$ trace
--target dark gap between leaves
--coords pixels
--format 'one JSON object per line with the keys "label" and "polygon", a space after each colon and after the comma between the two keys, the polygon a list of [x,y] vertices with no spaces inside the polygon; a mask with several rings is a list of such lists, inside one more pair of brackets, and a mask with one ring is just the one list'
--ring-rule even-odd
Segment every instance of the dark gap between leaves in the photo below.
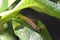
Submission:
{"label": "dark gap between leaves", "polygon": [[57,3],[58,0],[49,0],[56,3]]}
{"label": "dark gap between leaves", "polygon": [[16,37],[16,40],[19,40],[18,36],[16,36],[13,30],[13,26],[12,28],[13,24],[12,26],[12,20],[11,20],[7,22],[8,26],[8,29],[11,31],[8,33],[13,34],[14,34],[14,37]]}
{"label": "dark gap between leaves", "polygon": [[58,19],[54,17],[53,17],[41,12],[40,13],[35,11],[35,10],[28,8],[21,10],[20,13],[30,18],[33,18],[35,23],[37,23],[38,20],[42,21],[45,25],[53,39],[54,40],[60,40],[60,30],[59,32],[60,28],[60,19]]}

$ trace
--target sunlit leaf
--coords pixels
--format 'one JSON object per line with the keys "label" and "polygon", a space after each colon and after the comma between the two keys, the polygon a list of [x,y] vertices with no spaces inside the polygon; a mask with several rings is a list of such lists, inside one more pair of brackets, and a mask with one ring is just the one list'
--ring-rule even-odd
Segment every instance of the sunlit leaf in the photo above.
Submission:
{"label": "sunlit leaf", "polygon": [[2,0],[0,0],[0,9],[2,5]]}
{"label": "sunlit leaf", "polygon": [[8,10],[8,7],[12,5],[16,0],[0,0],[0,12],[2,12],[6,10],[7,8]]}
{"label": "sunlit leaf", "polygon": [[[43,0],[45,1],[41,0],[32,0],[28,1],[30,0],[25,0],[23,1],[21,0],[18,4],[12,11],[11,13],[10,11],[10,14],[3,16],[5,20],[6,19],[9,17],[9,18],[14,15],[16,14],[23,9],[26,8],[30,7],[31,8],[39,12],[44,12],[44,13],[55,17],[60,18],[60,4],[57,4],[48,0]],[[48,4],[49,4],[49,5],[48,6]],[[13,14],[13,15],[12,16],[12,14]],[[5,18],[5,16],[6,16],[6,17]]]}
{"label": "sunlit leaf", "polygon": [[12,5],[16,0],[8,0],[8,7]]}
{"label": "sunlit leaf", "polygon": [[60,4],[57,4],[51,1],[47,0],[21,0],[18,5],[13,9],[18,10],[22,10],[22,9],[30,7],[31,8],[39,12],[44,12],[44,13],[49,15],[52,16],[53,16],[60,19],[60,10],[59,12],[60,8]]}
{"label": "sunlit leaf", "polygon": [[6,10],[8,6],[8,0],[0,0],[1,4],[0,5],[1,5],[0,10],[0,12],[2,12]]}

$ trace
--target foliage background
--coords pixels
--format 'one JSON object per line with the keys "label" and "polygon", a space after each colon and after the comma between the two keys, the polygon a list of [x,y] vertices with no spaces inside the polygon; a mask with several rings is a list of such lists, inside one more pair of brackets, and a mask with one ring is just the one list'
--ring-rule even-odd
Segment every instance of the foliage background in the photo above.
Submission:
{"label": "foliage background", "polygon": [[[47,15],[46,14],[37,12],[32,9],[28,8],[26,9],[25,9],[22,11],[21,12],[22,14],[27,16],[27,17],[35,19],[34,21],[37,22],[37,20],[41,20],[45,25],[53,39],[54,40],[60,40],[60,30],[59,32],[60,28],[59,30],[60,26],[60,19],[58,19],[54,17]],[[51,1],[55,2],[53,1],[57,2],[57,0],[51,0]],[[28,11],[28,12],[27,13],[27,11]]]}

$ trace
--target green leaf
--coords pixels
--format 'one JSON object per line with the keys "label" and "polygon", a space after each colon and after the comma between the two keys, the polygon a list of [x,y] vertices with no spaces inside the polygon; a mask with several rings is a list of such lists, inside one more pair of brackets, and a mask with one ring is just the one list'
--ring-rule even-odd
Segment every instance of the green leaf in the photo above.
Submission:
{"label": "green leaf", "polygon": [[2,12],[6,10],[8,6],[8,0],[0,0],[1,4],[0,5],[1,5],[0,10],[0,12]]}
{"label": "green leaf", "polygon": [[2,12],[8,9],[16,0],[0,0],[0,6],[1,4],[0,8],[0,12]]}
{"label": "green leaf", "polygon": [[52,16],[53,16],[60,19],[60,4],[57,4],[51,1],[47,0],[21,0],[18,5],[14,8],[14,10],[18,10],[18,11],[23,9],[26,8],[30,7],[31,8],[39,12],[44,12],[44,13],[49,15]]}
{"label": "green leaf", "polygon": [[[15,18],[12,20],[17,23],[17,24],[13,23],[13,24],[15,24],[15,25],[13,25],[14,31],[17,37],[18,36],[20,40],[21,39],[21,40],[52,40],[48,32],[47,32],[47,30],[44,25],[42,25],[42,31],[41,32],[37,32],[33,30],[33,28],[29,25],[26,22],[21,19],[15,19]],[[20,25],[17,25],[18,23],[20,23]],[[40,22],[40,24],[43,24]],[[16,25],[17,25],[17,26]]]}
{"label": "green leaf", "polygon": [[12,5],[16,0],[8,0],[8,7]]}
{"label": "green leaf", "polygon": [[39,34],[37,32],[33,31],[30,29],[26,27],[23,28],[19,30],[16,30],[15,33],[21,40],[43,40],[43,37]]}
{"label": "green leaf", "polygon": [[[55,17],[60,19],[60,4],[57,4],[48,0],[21,0],[15,8],[11,10],[8,14],[2,17],[2,20],[5,20],[7,21],[9,16],[9,20],[10,19],[20,11],[25,8],[28,8],[29,7],[39,12],[44,12],[44,13]],[[2,22],[2,21],[1,20],[1,22]],[[5,22],[5,21],[4,21],[4,22]]]}
{"label": "green leaf", "polygon": [[39,12],[44,12],[44,13],[49,15],[52,16],[53,16],[60,19],[60,4],[57,4],[51,1],[47,0],[37,0],[36,3],[37,1],[38,5],[34,7],[30,7],[33,9]]}
{"label": "green leaf", "polygon": [[49,33],[46,28],[41,21],[38,21],[38,26],[41,26],[42,27],[42,31],[40,33],[44,40],[52,40],[50,35],[49,34]]}
{"label": "green leaf", "polygon": [[2,5],[2,0],[0,0],[0,9]]}
{"label": "green leaf", "polygon": [[1,18],[0,23],[1,26],[2,24],[9,21],[12,17],[16,17],[17,16],[17,12],[13,10],[10,10],[0,13]]}

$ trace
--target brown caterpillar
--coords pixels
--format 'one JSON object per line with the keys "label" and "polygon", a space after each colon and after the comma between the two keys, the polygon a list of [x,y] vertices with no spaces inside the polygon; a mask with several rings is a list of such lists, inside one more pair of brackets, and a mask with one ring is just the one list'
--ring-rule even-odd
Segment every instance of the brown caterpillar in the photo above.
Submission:
{"label": "brown caterpillar", "polygon": [[39,27],[32,21],[27,17],[22,15],[21,15],[17,17],[22,19],[34,28],[35,30],[40,31],[41,31],[41,28]]}

